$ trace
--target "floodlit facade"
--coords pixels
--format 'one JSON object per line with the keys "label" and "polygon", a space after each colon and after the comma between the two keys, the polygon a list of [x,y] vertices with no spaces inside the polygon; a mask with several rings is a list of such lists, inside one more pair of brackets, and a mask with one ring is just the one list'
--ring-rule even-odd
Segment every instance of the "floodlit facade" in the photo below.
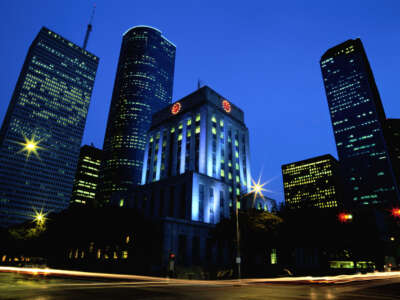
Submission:
{"label": "floodlit facade", "polygon": [[147,132],[150,128],[152,115],[171,103],[173,83],[176,46],[162,36],[160,30],[147,26],[135,26],[124,33],[118,65],[103,147],[104,157],[101,169],[98,197],[99,206],[105,205],[110,202],[114,194],[118,194],[129,189],[133,185],[141,184],[141,179],[143,159],[147,138]]}
{"label": "floodlit facade", "polygon": [[56,212],[69,207],[73,182],[89,105],[99,60],[99,58],[43,26],[30,47],[19,77],[0,132],[0,226],[6,226],[32,219],[35,211]]}
{"label": "floodlit facade", "polygon": [[[191,171],[219,180],[229,187],[226,198],[233,199],[238,195],[249,192],[251,183],[249,153],[248,128],[244,125],[243,112],[238,108],[206,86],[154,115],[145,152],[142,176],[142,184],[146,184]],[[194,190],[194,199],[202,192]]]}
{"label": "floodlit facade", "polygon": [[334,208],[340,206],[340,189],[338,169],[338,163],[336,159],[330,155],[324,155],[309,159],[284,165],[282,165],[283,184],[284,186],[285,202],[289,208]]}
{"label": "floodlit facade", "polygon": [[100,166],[102,158],[102,152],[103,151],[93,146],[85,145],[81,147],[72,193],[71,201],[71,205],[81,206],[94,205],[96,191],[98,183]]}
{"label": "floodlit facade", "polygon": [[360,39],[347,41],[328,50],[322,57],[320,62],[338,154],[345,187],[344,192],[346,202],[349,207],[362,205],[389,206],[399,203],[399,191],[383,130],[386,117],[370,65]]}

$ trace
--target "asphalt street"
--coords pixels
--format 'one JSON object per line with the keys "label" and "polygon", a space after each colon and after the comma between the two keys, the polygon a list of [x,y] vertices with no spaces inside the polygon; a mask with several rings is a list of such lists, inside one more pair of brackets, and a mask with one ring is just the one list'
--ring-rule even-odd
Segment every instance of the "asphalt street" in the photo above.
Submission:
{"label": "asphalt street", "polygon": [[181,280],[155,280],[119,281],[78,279],[62,278],[11,273],[0,273],[0,299],[58,300],[71,299],[159,299],[167,300],[172,299],[260,299],[310,299],[314,300],[323,299],[386,299],[400,299],[400,278],[379,279],[336,284],[316,283],[286,283],[240,282],[204,282]]}

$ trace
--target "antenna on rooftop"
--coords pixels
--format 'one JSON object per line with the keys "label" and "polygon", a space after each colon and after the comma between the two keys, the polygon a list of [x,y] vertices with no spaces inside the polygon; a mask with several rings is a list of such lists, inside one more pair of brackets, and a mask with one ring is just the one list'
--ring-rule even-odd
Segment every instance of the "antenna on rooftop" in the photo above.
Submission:
{"label": "antenna on rooftop", "polygon": [[87,27],[87,29],[84,41],[83,48],[84,49],[86,49],[87,44],[91,30],[92,30],[92,23],[94,16],[96,5],[94,4],[91,16],[89,23]]}
{"label": "antenna on rooftop", "polygon": [[201,87],[201,81],[199,77],[197,84],[197,88],[200,89]]}

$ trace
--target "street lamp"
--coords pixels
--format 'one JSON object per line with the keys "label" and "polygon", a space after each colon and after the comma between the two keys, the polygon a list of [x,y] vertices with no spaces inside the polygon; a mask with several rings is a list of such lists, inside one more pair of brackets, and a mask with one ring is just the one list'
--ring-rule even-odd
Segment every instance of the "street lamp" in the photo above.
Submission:
{"label": "street lamp", "polygon": [[47,219],[46,217],[47,213],[44,213],[42,208],[40,211],[33,210],[35,211],[34,219],[33,221],[39,226],[43,226],[45,223]]}
{"label": "street lamp", "polygon": [[238,273],[238,279],[241,279],[241,265],[240,244],[240,232],[239,228],[238,209],[238,202],[242,199],[246,197],[251,194],[255,194],[252,203],[252,208],[254,208],[254,202],[256,198],[258,195],[262,197],[264,199],[262,192],[267,190],[262,187],[267,183],[260,184],[260,177],[256,183],[252,178],[252,184],[251,189],[249,193],[246,193],[236,197],[235,209],[236,225],[236,261]]}
{"label": "street lamp", "polygon": [[35,140],[34,136],[30,139],[24,136],[25,142],[21,143],[17,143],[24,147],[18,152],[26,152],[26,159],[28,160],[32,152],[37,158],[41,159],[40,158],[37,151],[38,150],[43,148],[37,145],[42,141],[40,140]]}

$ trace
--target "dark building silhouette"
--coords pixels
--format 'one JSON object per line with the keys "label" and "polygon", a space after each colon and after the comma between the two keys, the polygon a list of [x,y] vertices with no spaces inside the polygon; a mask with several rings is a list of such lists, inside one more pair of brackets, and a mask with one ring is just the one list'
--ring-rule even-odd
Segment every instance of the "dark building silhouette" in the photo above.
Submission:
{"label": "dark building silhouette", "polygon": [[152,114],[170,104],[172,99],[173,78],[174,74],[175,53],[176,49],[174,45],[161,35],[160,31],[154,28],[146,26],[135,26],[124,33],[118,65],[103,147],[104,157],[101,168],[98,196],[98,205],[104,205],[110,202],[115,192],[120,193],[125,191],[133,185],[140,184],[142,171],[143,158],[148,131],[150,127]]}
{"label": "dark building silhouette", "polygon": [[370,205],[391,205],[399,202],[399,195],[392,163],[384,136],[384,122],[386,118],[371,68],[364,49],[360,39],[347,41],[328,50],[322,57],[320,62],[330,113],[345,189],[344,193],[347,206]]}
{"label": "dark building silhouette", "polygon": [[100,166],[102,158],[102,152],[103,151],[93,146],[85,145],[81,147],[72,193],[71,201],[71,205],[82,206],[90,205],[89,206],[94,205],[96,191],[99,179],[99,174]]}
{"label": "dark building silhouette", "polygon": [[43,27],[31,45],[20,74],[0,132],[0,226],[5,226],[31,219],[35,211],[54,212],[67,208],[70,202],[72,187],[90,100],[99,60],[96,56],[83,49],[52,31]]}
{"label": "dark building silhouette", "polygon": [[398,186],[400,183],[400,119],[386,119],[384,129],[385,137],[391,159],[394,172],[396,176]]}
{"label": "dark building silhouette", "polygon": [[282,166],[283,183],[284,187],[285,201],[289,208],[331,208],[340,206],[340,182],[338,162],[333,156],[328,154],[305,160],[283,165]]}

